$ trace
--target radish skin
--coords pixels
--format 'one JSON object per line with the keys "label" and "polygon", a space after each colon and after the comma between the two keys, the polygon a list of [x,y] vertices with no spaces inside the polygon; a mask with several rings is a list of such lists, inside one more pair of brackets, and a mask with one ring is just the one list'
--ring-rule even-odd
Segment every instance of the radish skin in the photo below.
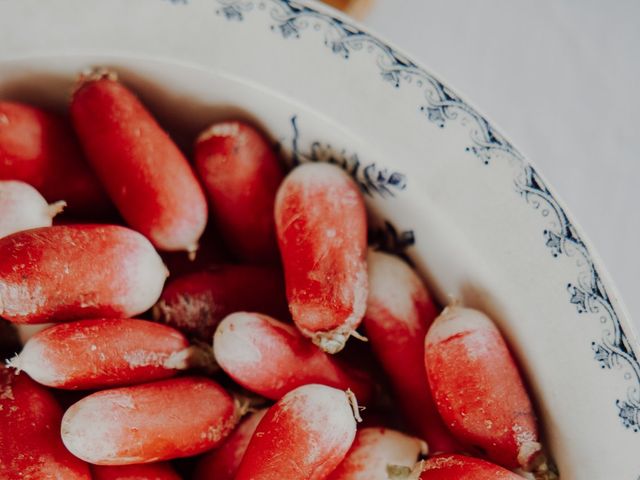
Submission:
{"label": "radish skin", "polygon": [[193,479],[196,480],[234,480],[238,468],[243,458],[249,443],[259,423],[267,412],[267,409],[262,409],[253,413],[242,421],[221,446],[204,455],[198,462]]}
{"label": "radish skin", "polygon": [[181,478],[174,470],[169,463],[161,462],[148,464],[120,466],[99,466],[95,465],[91,467],[93,480],[181,480]]}
{"label": "radish skin", "polygon": [[50,387],[66,389],[91,389],[139,383],[170,377],[189,365],[183,357],[190,344],[181,333],[169,327],[152,322],[134,319],[90,319],[56,325],[38,333],[28,340],[20,354],[10,361],[8,365],[25,372],[37,382]]}
{"label": "radish skin", "polygon": [[326,386],[312,384],[300,387],[290,392],[269,409],[255,431],[238,470],[235,480],[321,480],[327,478],[330,474],[344,458],[352,444],[356,433],[356,423],[350,400],[345,392]]}
{"label": "radish skin", "polygon": [[15,323],[35,323],[58,322],[85,318],[128,317],[142,313],[151,307],[159,297],[165,280],[168,273],[159,256],[147,239],[138,233],[124,227],[108,225],[71,225],[39,228],[13,234],[0,240],[0,316]]}
{"label": "radish skin", "polygon": [[460,441],[484,452],[489,459],[509,469],[522,468],[527,471],[536,468],[544,461],[534,411],[514,359],[498,329],[486,315],[478,311],[457,306],[446,308],[429,329],[425,342],[425,364],[430,385],[439,411],[452,432]]}
{"label": "radish skin", "polygon": [[34,188],[26,183],[18,181],[0,181],[0,238],[24,230],[41,227],[51,226],[53,217],[62,211],[66,204],[62,201],[49,205],[42,195]]}
{"label": "radish skin", "polygon": [[421,465],[422,471],[415,476],[398,475],[388,477],[393,480],[409,479],[424,480],[523,480],[523,477],[501,467],[480,459],[459,455],[438,455],[427,460]]}
{"label": "radish skin", "polygon": [[363,323],[368,338],[372,348],[382,365],[391,383],[400,408],[413,432],[426,440],[432,452],[450,452],[461,451],[461,447],[448,430],[441,418],[431,394],[424,363],[424,340],[429,327],[439,313],[425,286],[413,269],[398,257],[386,253],[370,250],[368,256],[369,278],[369,292],[367,309]]}
{"label": "radish skin", "polygon": [[388,480],[387,465],[393,465],[411,467],[416,463],[421,455],[425,455],[427,447],[424,441],[387,428],[375,427],[371,427],[358,430],[355,440],[345,459],[328,478],[328,480]]}
{"label": "radish skin", "polygon": [[360,323],[365,312],[367,292],[366,240],[367,232],[366,215],[363,198],[356,185],[346,173],[334,165],[321,163],[308,163],[296,168],[286,177],[277,194],[275,208],[276,230],[284,268],[289,307],[294,321],[302,333],[327,353],[335,353],[341,350]]}
{"label": "radish skin", "polygon": [[247,389],[273,400],[277,400],[290,391],[303,385],[312,383],[325,385],[344,390],[351,389],[362,403],[367,403],[373,396],[373,382],[361,372],[351,370],[321,350],[300,334],[295,327],[285,324],[265,315],[245,312],[237,312],[226,317],[219,326],[214,337],[214,354],[218,364],[232,379]]}
{"label": "radish skin", "polygon": [[62,419],[61,432],[64,444],[76,456],[92,464],[105,465],[124,465],[153,462],[196,455],[219,445],[233,429],[237,422],[239,413],[231,396],[212,380],[198,377],[183,377],[133,386],[101,391],[90,395],[79,401],[69,408]]}
{"label": "radish skin", "polygon": [[236,311],[254,311],[282,318],[289,318],[288,309],[284,287],[284,281],[281,269],[270,267],[239,265],[219,265],[200,272],[184,275],[168,283],[153,311],[154,319],[179,329],[189,335],[210,344],[217,326],[224,317]]}
{"label": "radish skin", "polygon": [[208,195],[215,219],[228,247],[243,261],[254,263],[276,263],[279,259],[273,214],[275,196],[284,174],[270,144],[255,128],[243,122],[235,121],[215,123],[200,135],[195,146],[195,161],[197,169]]}
{"label": "radish skin", "polygon": [[102,70],[97,70],[81,77],[79,84],[73,95],[70,110],[74,126],[87,157],[117,208],[130,226],[148,237],[158,249],[170,251],[185,250],[194,254],[207,222],[207,208],[206,199],[194,173],[186,159],[166,133],[131,91],[118,81],[115,73]]}
{"label": "radish skin", "polygon": [[36,383],[25,375],[18,375],[12,370],[0,364],[0,477],[4,480],[35,480],[44,479],[91,480],[88,464],[73,456],[64,446],[59,434],[62,410],[50,392]]}
{"label": "radish skin", "polygon": [[110,212],[112,207],[105,192],[83,157],[81,149],[70,127],[64,118],[40,109],[22,103],[0,101],[0,180],[16,180],[24,182],[36,188],[48,202],[67,201],[69,213],[83,217],[100,217]]}

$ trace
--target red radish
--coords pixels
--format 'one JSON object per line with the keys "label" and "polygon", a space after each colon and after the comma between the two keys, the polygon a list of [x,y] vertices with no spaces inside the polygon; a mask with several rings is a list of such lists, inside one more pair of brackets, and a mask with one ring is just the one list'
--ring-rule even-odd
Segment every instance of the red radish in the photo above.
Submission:
{"label": "red radish", "polygon": [[10,361],[10,366],[24,371],[36,381],[47,386],[66,389],[86,389],[140,383],[172,376],[180,369],[187,368],[191,350],[185,337],[179,332],[169,327],[152,322],[134,319],[92,319],[55,325],[30,338],[19,355]]}
{"label": "red radish", "polygon": [[460,455],[438,455],[420,463],[413,472],[408,473],[405,468],[390,468],[390,474],[388,478],[395,480],[413,479],[418,480],[522,480],[522,477],[510,471],[486,461],[471,457]]}
{"label": "red radish", "polygon": [[275,195],[284,175],[281,167],[270,144],[256,129],[245,123],[237,121],[228,121],[214,124],[202,133],[197,140],[195,148],[196,166],[207,192],[218,225],[227,245],[241,259],[248,262],[273,263],[279,260],[274,224],[273,213]]}
{"label": "red radish", "polygon": [[159,296],[168,273],[159,256],[147,239],[138,233],[125,227],[106,225],[76,225],[47,227],[16,233],[0,240],[0,316],[16,323],[43,323],[49,321],[58,322],[84,318],[117,317],[129,317],[145,311],[153,305]]}
{"label": "red radish", "polygon": [[0,101],[0,180],[17,180],[25,182],[33,186],[50,202],[65,200],[68,204],[70,213],[84,215],[102,215],[110,210],[110,202],[96,177],[84,160],[81,150],[70,127],[63,118],[48,112],[20,103]]}
{"label": "red radish", "polygon": [[521,467],[526,470],[537,467],[543,460],[534,411],[515,362],[505,342],[496,326],[487,316],[478,311],[457,306],[451,306],[446,308],[429,329],[425,343],[425,361],[429,382],[440,413],[454,435],[462,441],[476,448],[494,462],[511,469]]}
{"label": "red radish", "polygon": [[51,226],[53,217],[60,213],[65,206],[65,201],[59,201],[50,205],[36,189],[26,183],[18,181],[0,181],[0,238],[24,230],[40,227]]}
{"label": "red radish", "polygon": [[360,401],[366,403],[372,398],[373,388],[371,379],[358,372],[349,369],[321,350],[300,334],[296,328],[264,315],[256,313],[238,312],[227,316],[219,325],[214,337],[214,355],[221,368],[234,380],[245,388],[268,398],[276,400],[288,392],[303,385],[313,383],[331,386],[342,390],[351,389]]}
{"label": "red radish", "polygon": [[233,480],[249,443],[259,423],[267,412],[266,408],[255,412],[242,421],[221,446],[204,455],[199,461],[194,474],[194,480]]}
{"label": "red radish", "polygon": [[229,265],[220,265],[201,272],[185,275],[170,282],[153,310],[154,318],[177,328],[188,334],[206,342],[210,343],[217,326],[225,316],[236,311],[250,310],[272,315],[280,318],[289,316],[282,273],[280,269],[268,267]]}
{"label": "red radish", "polygon": [[112,466],[101,466],[95,465],[91,467],[93,480],[181,480],[180,476],[174,470],[169,463],[160,462],[156,463],[134,465]]}
{"label": "red radish", "polygon": [[239,413],[232,397],[216,383],[206,378],[192,377],[183,377],[134,386],[101,391],[88,396],[71,406],[63,416],[61,429],[63,442],[74,455],[90,463],[101,465],[123,465],[153,462],[195,455],[219,445],[236,425]]}
{"label": "red radish", "polygon": [[321,163],[309,163],[296,168],[286,178],[279,190],[276,198],[275,213],[277,234],[284,267],[287,292],[291,314],[301,332],[328,353],[335,353],[341,350],[361,321],[366,309],[367,287],[366,242],[367,231],[366,214],[363,199],[356,185],[346,173],[334,165]]}
{"label": "red radish", "polygon": [[352,402],[345,392],[327,386],[310,384],[300,387],[290,392],[269,409],[257,428],[248,446],[234,480],[321,480],[327,478],[330,474],[344,458],[352,444],[356,433],[356,424]]}
{"label": "red radish", "polygon": [[373,427],[358,430],[355,440],[347,456],[328,478],[330,480],[388,480],[387,468],[390,464],[400,466],[412,467],[418,460],[421,454],[426,454],[426,444],[421,440],[390,429]]}
{"label": "red radish", "polygon": [[460,447],[444,424],[431,395],[424,364],[424,340],[429,327],[439,313],[422,281],[409,265],[396,256],[370,250],[368,257],[369,279],[369,292],[367,310],[363,322],[367,336],[376,355],[382,364],[391,382],[401,408],[412,430],[426,440],[433,452],[446,452],[459,451]]}
{"label": "red radish", "polygon": [[75,457],[65,449],[59,434],[62,410],[50,393],[25,375],[18,375],[0,363],[0,476],[3,480],[44,479],[87,480],[91,479],[88,465]]}
{"label": "red radish", "polygon": [[98,70],[81,77],[80,83],[73,96],[70,109],[74,126],[89,160],[121,214],[130,226],[147,236],[158,249],[171,251],[184,250],[195,252],[207,221],[207,208],[205,196],[187,160],[165,132],[132,92],[119,82],[113,72]]}

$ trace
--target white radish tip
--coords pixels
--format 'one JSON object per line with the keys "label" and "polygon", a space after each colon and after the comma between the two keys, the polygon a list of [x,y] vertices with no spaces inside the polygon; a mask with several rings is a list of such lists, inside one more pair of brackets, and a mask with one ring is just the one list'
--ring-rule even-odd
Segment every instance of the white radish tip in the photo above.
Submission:
{"label": "white radish tip", "polygon": [[[536,480],[558,480],[559,476],[555,470],[549,467],[545,455],[540,455],[543,457],[543,461],[539,464],[533,472],[533,477]],[[528,471],[525,475],[532,475]]]}
{"label": "white radish tip", "polygon": [[452,294],[447,295],[448,300],[447,304],[440,314],[439,317],[447,318],[455,315],[456,311],[462,308],[464,308],[462,300],[458,297],[457,297]]}
{"label": "white radish tip", "polygon": [[362,341],[368,341],[368,339],[356,332],[351,321],[347,321],[344,325],[332,330],[319,332],[314,332],[309,335],[313,343],[326,353],[335,354],[341,351],[345,346],[348,339],[352,336]]}
{"label": "white radish tip", "polygon": [[364,410],[364,407],[359,407],[355,394],[349,389],[345,391],[348,401],[353,413],[354,419],[359,423],[363,421],[360,412],[361,409]]}
{"label": "white radish tip", "polygon": [[162,264],[164,271],[165,278],[168,278],[170,275],[170,271],[167,266],[163,263]]}
{"label": "white radish tip", "polygon": [[236,418],[238,420],[250,412],[255,411],[254,403],[256,403],[254,398],[251,398],[250,396],[237,393],[233,395],[234,405],[234,415]]}
{"label": "white radish tip", "polygon": [[334,331],[328,332],[319,332],[314,334],[311,338],[312,342],[322,350],[327,353],[331,354],[335,354],[339,352],[343,349],[350,334],[341,333]]}
{"label": "white radish tip", "polygon": [[55,216],[62,212],[67,205],[67,203],[63,200],[61,200],[48,205],[47,210],[49,217],[53,219]]}
{"label": "white radish tip", "polygon": [[201,132],[197,138],[196,143],[203,142],[210,138],[215,136],[220,137],[230,137],[238,135],[239,131],[239,126],[238,122],[234,121],[229,121],[227,122],[215,123],[210,126]]}
{"label": "white radish tip", "polygon": [[7,359],[6,362],[7,367],[9,367],[15,369],[15,373],[19,375],[22,370],[22,363],[21,359],[20,354],[15,354],[11,359]]}
{"label": "white radish tip", "polygon": [[540,443],[536,442],[529,442],[522,445],[519,450],[518,457],[518,461],[521,465],[524,471],[533,473],[534,478],[537,480],[554,480],[558,479],[558,476],[554,469],[550,468],[548,461]]}
{"label": "white radish tip", "polygon": [[447,308],[451,307],[452,308],[462,307],[463,306],[463,302],[461,298],[456,296],[452,294],[448,294],[447,297],[448,301],[447,304]]}
{"label": "white radish tip", "polygon": [[358,332],[356,331],[358,330],[354,330],[350,333],[350,337],[351,336],[358,340],[366,343],[367,341],[368,343],[368,338]]}
{"label": "white radish tip", "polygon": [[219,367],[215,359],[212,348],[205,343],[200,345],[192,345],[182,350],[173,353],[164,361],[163,366],[168,369],[183,370],[194,368],[203,370],[208,374],[212,374],[219,371]]}
{"label": "white radish tip", "polygon": [[543,454],[541,444],[537,442],[524,442],[519,448],[517,459],[519,464],[527,471],[533,471],[539,468],[544,464],[546,469],[546,459],[544,453]]}
{"label": "white radish tip", "polygon": [[188,246],[186,250],[188,254],[188,259],[193,262],[196,258],[198,249],[199,249],[199,245],[200,244],[196,243],[194,245]]}
{"label": "white radish tip", "polygon": [[87,83],[105,79],[112,81],[118,81],[118,76],[116,72],[112,70],[105,67],[92,67],[82,71],[79,75],[75,85],[72,91],[72,96],[81,88]]}

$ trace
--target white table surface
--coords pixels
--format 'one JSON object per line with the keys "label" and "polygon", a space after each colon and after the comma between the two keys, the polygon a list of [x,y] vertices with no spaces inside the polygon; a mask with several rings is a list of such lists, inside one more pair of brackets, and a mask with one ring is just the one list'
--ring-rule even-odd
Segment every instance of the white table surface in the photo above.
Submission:
{"label": "white table surface", "polygon": [[374,7],[363,21],[420,62],[476,106],[535,164],[559,193],[600,254],[640,332],[640,197],[638,185],[640,178],[640,0],[375,0]]}

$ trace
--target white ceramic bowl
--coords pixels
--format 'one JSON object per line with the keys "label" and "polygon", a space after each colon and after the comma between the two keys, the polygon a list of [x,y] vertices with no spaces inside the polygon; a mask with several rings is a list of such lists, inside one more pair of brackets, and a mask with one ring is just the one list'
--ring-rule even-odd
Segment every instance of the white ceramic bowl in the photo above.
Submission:
{"label": "white ceramic bowl", "polygon": [[450,294],[494,316],[518,357],[536,400],[551,450],[564,480],[634,480],[640,477],[640,367],[636,337],[615,290],[584,235],[539,172],[472,106],[400,51],[339,14],[316,3],[287,0],[51,0],[0,0],[0,96],[63,109],[75,73],[92,65],[111,65],[180,139],[192,139],[196,132],[216,119],[240,116],[259,122],[281,145],[286,156],[294,161],[329,160],[345,165],[362,186],[375,216],[374,224],[381,239],[410,256],[443,302]]}

